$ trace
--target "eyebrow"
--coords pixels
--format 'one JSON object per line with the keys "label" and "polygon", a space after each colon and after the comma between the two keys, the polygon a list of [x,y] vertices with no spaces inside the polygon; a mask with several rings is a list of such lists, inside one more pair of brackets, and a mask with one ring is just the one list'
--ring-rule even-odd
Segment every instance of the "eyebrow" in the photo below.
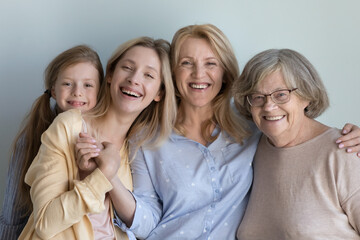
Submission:
{"label": "eyebrow", "polygon": [[264,93],[259,91],[255,91],[251,93],[264,94],[268,94],[272,93],[276,91],[283,90],[288,90],[288,88],[286,87],[278,87],[280,88],[276,88],[269,92],[270,93]]}
{"label": "eyebrow", "polygon": [[[207,57],[203,59],[208,60],[215,60],[219,61],[220,60],[216,57]],[[189,56],[185,56],[183,57],[179,57],[180,60],[188,58],[191,59],[195,58],[193,57]]]}

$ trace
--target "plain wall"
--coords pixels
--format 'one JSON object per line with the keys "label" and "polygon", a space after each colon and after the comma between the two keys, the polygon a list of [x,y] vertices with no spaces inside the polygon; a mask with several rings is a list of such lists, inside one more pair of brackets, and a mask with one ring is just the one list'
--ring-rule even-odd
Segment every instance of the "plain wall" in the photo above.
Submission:
{"label": "plain wall", "polygon": [[193,24],[212,23],[219,27],[230,39],[238,59],[240,68],[255,54],[268,48],[290,48],[301,52],[314,64],[323,80],[330,96],[331,106],[319,119],[325,124],[341,128],[345,122],[360,123],[359,99],[360,81],[358,71],[360,67],[360,25],[360,0],[297,0],[292,1],[284,0],[185,0],[181,1],[169,0],[134,0],[130,1],[118,0],[91,1],[85,0],[36,0],[30,1],[8,0],[0,0],[0,117],[0,203],[2,205],[9,158],[9,149],[23,118],[29,110],[34,100],[44,92],[43,79],[43,72],[47,65],[57,54],[75,45],[85,43],[97,50],[104,65],[112,52],[119,44],[132,38],[146,35],[155,38],[163,38],[170,41],[176,30],[186,25]]}

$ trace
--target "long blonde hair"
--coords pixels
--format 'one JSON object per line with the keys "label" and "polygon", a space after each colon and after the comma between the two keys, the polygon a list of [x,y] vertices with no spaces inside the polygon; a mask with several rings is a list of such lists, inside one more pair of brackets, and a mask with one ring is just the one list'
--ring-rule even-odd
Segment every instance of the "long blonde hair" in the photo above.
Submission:
{"label": "long blonde hair", "polygon": [[[172,130],[175,121],[177,109],[174,94],[174,90],[170,68],[169,55],[170,46],[167,41],[160,39],[155,40],[148,37],[141,37],[126,42],[118,47],[108,61],[106,68],[106,80],[112,77],[116,66],[119,61],[129,49],[136,46],[140,46],[152,49],[157,53],[161,63],[161,84],[160,88],[161,94],[161,98],[159,102],[154,101],[140,113],[131,126],[126,136],[127,140],[131,139],[131,142],[136,145],[135,149],[140,146],[144,145],[148,147],[154,147],[158,146],[168,137]],[[96,107],[86,113],[89,118],[96,118],[104,116],[107,112],[111,103],[110,84],[105,80],[100,89],[100,98]]]}
{"label": "long blonde hair", "polygon": [[[203,123],[201,131],[203,136],[206,141],[211,142],[215,140],[218,136],[211,136],[210,128],[214,123],[219,125],[221,129],[225,131],[237,141],[237,142],[242,143],[243,139],[249,136],[249,133],[247,129],[247,123],[234,112],[230,104],[231,98],[231,90],[234,80],[238,78],[239,74],[238,64],[234,53],[230,43],[222,31],[215,26],[210,24],[206,24],[202,25],[190,25],[182,28],[177,31],[174,36],[171,45],[171,62],[173,77],[175,81],[174,73],[179,63],[179,54],[181,46],[186,39],[190,37],[204,39],[208,42],[212,49],[219,59],[224,70],[223,83],[220,91],[213,101],[213,110],[214,114],[212,118]],[[185,131],[181,124],[183,117],[180,110],[175,124],[175,128],[180,134],[185,135]],[[177,88],[176,89],[177,104],[180,104],[181,100],[181,96]]]}
{"label": "long blonde hair", "polygon": [[98,54],[91,48],[85,45],[78,45],[67,50],[61,53],[50,62],[45,71],[44,76],[44,82],[46,91],[34,102],[30,111],[26,118],[23,121],[22,127],[14,141],[11,154],[11,161],[16,161],[15,156],[20,157],[23,164],[21,166],[20,173],[19,186],[18,186],[20,197],[20,206],[15,206],[24,209],[25,214],[32,212],[32,204],[29,193],[30,188],[24,181],[26,173],[36,155],[37,154],[41,144],[41,136],[46,129],[50,126],[56,116],[56,112],[51,107],[50,101],[51,95],[50,90],[55,84],[61,72],[70,66],[78,63],[87,62],[92,63],[97,70],[99,75],[99,79],[100,85],[103,81],[104,75],[102,66]]}

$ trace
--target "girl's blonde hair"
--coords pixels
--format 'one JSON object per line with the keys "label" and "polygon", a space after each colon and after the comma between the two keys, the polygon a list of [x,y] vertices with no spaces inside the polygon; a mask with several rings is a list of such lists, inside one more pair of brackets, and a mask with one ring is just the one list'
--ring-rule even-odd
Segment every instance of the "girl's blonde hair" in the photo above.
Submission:
{"label": "girl's blonde hair", "polygon": [[[208,42],[212,50],[220,61],[224,72],[222,87],[220,91],[213,101],[213,110],[214,114],[212,118],[202,124],[202,136],[209,142],[214,141],[218,136],[211,136],[211,132],[209,130],[213,123],[218,124],[222,130],[226,131],[231,136],[238,142],[242,143],[243,139],[249,136],[249,132],[247,129],[247,123],[234,112],[230,104],[231,100],[231,90],[234,80],[238,78],[239,74],[239,70],[237,61],[231,45],[229,41],[222,31],[215,26],[210,24],[206,24],[202,25],[190,25],[182,28],[177,31],[174,36],[171,45],[171,62],[173,77],[175,81],[174,73],[179,64],[179,57],[181,46],[186,39],[190,37],[204,39]],[[175,124],[175,128],[180,134],[185,135],[185,131],[181,125],[183,118],[180,110]],[[181,100],[181,96],[177,88],[176,89],[177,104],[180,104]]]}
{"label": "girl's blonde hair", "polygon": [[161,63],[161,80],[160,91],[161,98],[159,102],[152,101],[152,103],[142,111],[132,124],[125,138],[137,146],[133,149],[136,149],[144,144],[148,147],[153,147],[157,146],[168,137],[171,132],[176,116],[176,105],[170,67],[169,56],[170,45],[167,41],[160,39],[155,40],[148,37],[141,37],[126,42],[118,47],[108,61],[106,68],[106,74],[104,83],[100,86],[100,98],[96,107],[86,113],[86,116],[92,118],[96,118],[104,116],[108,110],[112,101],[110,91],[110,85],[107,80],[112,77],[116,66],[119,61],[126,53],[130,49],[136,46],[140,46],[152,49],[157,53]]}
{"label": "girl's blonde hair", "polygon": [[20,157],[23,164],[21,166],[20,173],[20,177],[18,189],[20,195],[19,206],[15,206],[24,209],[24,214],[29,214],[32,210],[32,205],[29,193],[30,188],[24,181],[26,173],[37,153],[41,144],[41,136],[46,129],[50,126],[57,114],[57,109],[53,110],[50,103],[51,93],[51,89],[55,84],[61,72],[70,66],[78,63],[87,62],[92,63],[97,70],[99,75],[99,82],[102,84],[104,77],[103,69],[98,54],[91,48],[85,45],[78,45],[63,52],[53,59],[46,68],[44,75],[44,82],[46,91],[34,102],[30,111],[26,118],[23,121],[22,127],[14,141],[11,154],[12,161],[18,161],[14,158]]}

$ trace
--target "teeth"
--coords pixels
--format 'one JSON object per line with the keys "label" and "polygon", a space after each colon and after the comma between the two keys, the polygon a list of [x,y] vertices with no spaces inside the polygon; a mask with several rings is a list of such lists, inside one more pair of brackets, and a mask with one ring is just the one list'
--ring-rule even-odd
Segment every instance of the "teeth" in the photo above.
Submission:
{"label": "teeth", "polygon": [[265,119],[268,120],[272,121],[279,120],[284,117],[282,116],[266,116]]}
{"label": "teeth", "polygon": [[68,103],[75,106],[81,106],[85,104],[84,102],[73,101],[69,101]]}
{"label": "teeth", "polygon": [[208,84],[197,84],[194,83],[190,84],[191,89],[192,88],[199,89],[204,89],[208,87]]}
{"label": "teeth", "polygon": [[128,90],[122,89],[122,92],[128,95],[130,95],[136,97],[140,97],[140,95],[132,91]]}

